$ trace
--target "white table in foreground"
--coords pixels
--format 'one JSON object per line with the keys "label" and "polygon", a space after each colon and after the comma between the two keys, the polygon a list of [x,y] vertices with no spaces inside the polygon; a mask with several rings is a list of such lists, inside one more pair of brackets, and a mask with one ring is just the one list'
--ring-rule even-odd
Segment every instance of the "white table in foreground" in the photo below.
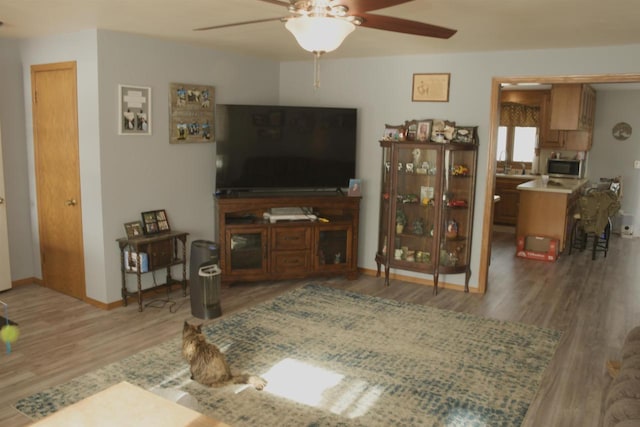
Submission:
{"label": "white table in foreground", "polygon": [[57,412],[31,425],[41,427],[93,427],[97,426],[140,427],[152,426],[157,427],[179,427],[183,426],[196,427],[230,427],[225,423],[218,421],[126,382],[121,382]]}

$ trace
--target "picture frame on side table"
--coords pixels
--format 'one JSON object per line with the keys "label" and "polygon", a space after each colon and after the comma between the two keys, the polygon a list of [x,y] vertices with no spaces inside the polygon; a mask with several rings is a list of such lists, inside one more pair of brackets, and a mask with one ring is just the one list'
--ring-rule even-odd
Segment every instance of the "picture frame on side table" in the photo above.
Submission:
{"label": "picture frame on side table", "polygon": [[148,235],[153,234],[170,231],[170,227],[167,215],[165,209],[160,210],[141,212],[142,219],[144,226],[144,233]]}
{"label": "picture frame on side table", "polygon": [[118,135],[151,135],[151,117],[151,87],[146,87],[120,84],[118,87]]}
{"label": "picture frame on side table", "polygon": [[412,102],[449,102],[450,73],[417,73],[413,74],[412,91]]}
{"label": "picture frame on side table", "polygon": [[124,224],[125,229],[126,233],[128,239],[132,239],[136,238],[141,237],[144,235],[143,229],[141,221],[131,221],[133,222],[128,222]]}

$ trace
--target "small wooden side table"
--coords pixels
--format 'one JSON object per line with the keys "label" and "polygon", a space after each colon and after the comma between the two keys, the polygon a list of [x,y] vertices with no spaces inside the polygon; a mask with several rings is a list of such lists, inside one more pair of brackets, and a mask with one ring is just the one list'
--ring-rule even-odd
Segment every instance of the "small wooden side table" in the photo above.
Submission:
{"label": "small wooden side table", "polygon": [[[141,274],[159,269],[166,268],[166,283],[158,286],[170,286],[174,284],[181,284],[183,291],[183,296],[186,296],[186,244],[188,233],[175,231],[170,231],[157,234],[133,238],[121,238],[117,239],[120,250],[121,271],[122,279],[122,297],[124,306],[127,306],[127,297],[137,295],[139,310],[143,312]],[[135,274],[137,278],[137,291],[131,291],[127,290],[127,274]],[[175,280],[171,274],[171,268],[175,265],[182,265],[182,280]],[[178,241],[181,245],[181,251],[178,250]],[[146,267],[144,264],[144,257],[146,253]]]}

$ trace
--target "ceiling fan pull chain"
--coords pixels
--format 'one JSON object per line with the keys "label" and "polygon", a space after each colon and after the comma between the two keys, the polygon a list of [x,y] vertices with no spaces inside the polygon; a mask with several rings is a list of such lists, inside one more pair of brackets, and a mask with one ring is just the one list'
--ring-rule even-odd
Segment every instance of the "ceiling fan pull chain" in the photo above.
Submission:
{"label": "ceiling fan pull chain", "polygon": [[319,62],[321,53],[319,52],[314,52],[314,90],[317,90],[320,86],[320,64]]}

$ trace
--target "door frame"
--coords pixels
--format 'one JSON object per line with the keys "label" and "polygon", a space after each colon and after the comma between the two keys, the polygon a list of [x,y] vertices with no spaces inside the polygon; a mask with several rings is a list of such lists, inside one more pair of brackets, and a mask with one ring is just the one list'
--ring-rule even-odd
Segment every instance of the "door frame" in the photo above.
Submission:
{"label": "door frame", "polygon": [[1,125],[0,126],[0,211],[0,291],[8,290],[12,288],[10,261],[10,255],[8,231],[7,212],[6,190],[5,185],[4,176]]}
{"label": "door frame", "polygon": [[487,173],[484,202],[482,233],[481,254],[478,287],[478,292],[483,294],[487,292],[490,257],[493,210],[493,199],[495,188],[497,137],[499,122],[499,107],[500,91],[503,84],[513,84],[524,83],[557,84],[568,83],[579,84],[614,83],[640,83],[640,73],[631,73],[627,74],[604,74],[582,75],[546,76],[496,77],[492,78],[490,114],[489,144],[486,167]]}

